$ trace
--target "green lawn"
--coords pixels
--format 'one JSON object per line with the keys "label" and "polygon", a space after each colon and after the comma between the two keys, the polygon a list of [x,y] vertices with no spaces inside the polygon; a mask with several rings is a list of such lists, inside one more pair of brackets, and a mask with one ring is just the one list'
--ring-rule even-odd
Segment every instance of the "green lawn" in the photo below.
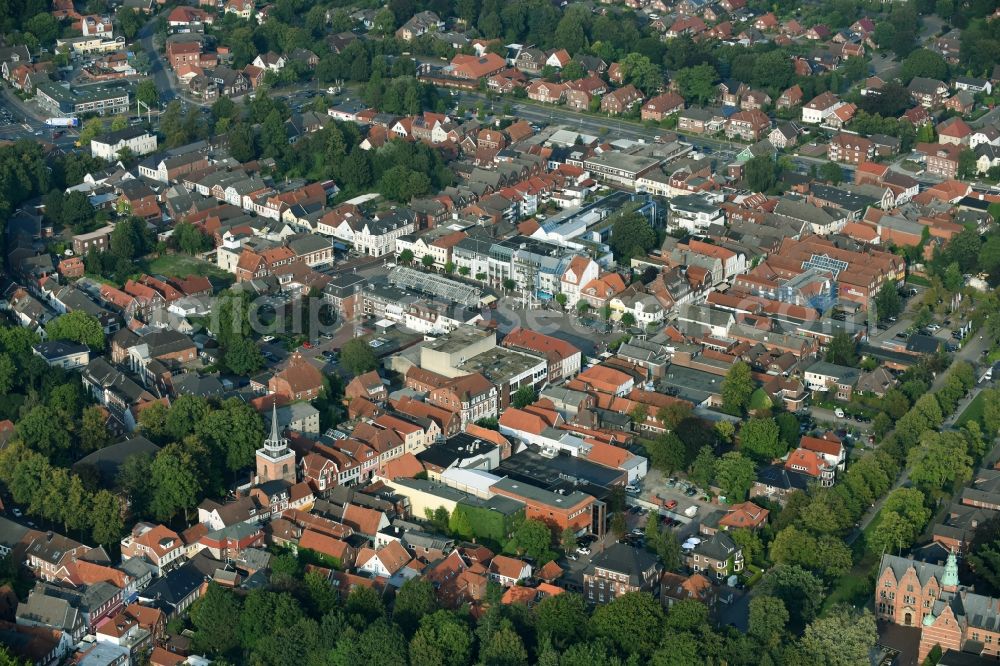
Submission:
{"label": "green lawn", "polygon": [[954,424],[956,428],[960,428],[970,421],[975,420],[981,423],[984,411],[985,401],[984,393],[980,391],[956,420]]}
{"label": "green lawn", "polygon": [[918,275],[909,275],[906,279],[906,283],[920,286],[929,287],[930,285],[930,281],[926,277]]}
{"label": "green lawn", "polygon": [[877,554],[868,553],[865,547],[866,538],[877,526],[881,518],[880,511],[865,529],[863,535],[854,541],[852,548],[855,560],[855,564],[849,572],[832,583],[830,592],[823,604],[820,613],[824,614],[838,603],[845,603],[861,607],[870,602],[873,590],[869,579],[872,570],[879,558]]}
{"label": "green lawn", "polygon": [[214,264],[191,256],[180,254],[165,254],[150,261],[141,263],[143,270],[149,273],[159,274],[171,277],[187,277],[193,275],[210,277],[230,282],[234,279],[233,275],[220,269]]}

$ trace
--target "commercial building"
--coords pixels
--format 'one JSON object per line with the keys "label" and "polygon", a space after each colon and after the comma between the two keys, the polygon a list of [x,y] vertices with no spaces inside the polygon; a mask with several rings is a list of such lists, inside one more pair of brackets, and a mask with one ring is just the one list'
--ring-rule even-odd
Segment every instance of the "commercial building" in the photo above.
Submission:
{"label": "commercial building", "polygon": [[36,88],[38,100],[42,107],[60,116],[92,114],[102,115],[114,115],[128,112],[130,100],[130,86],[123,84],[95,85],[80,89],[74,89],[52,82],[41,82]]}

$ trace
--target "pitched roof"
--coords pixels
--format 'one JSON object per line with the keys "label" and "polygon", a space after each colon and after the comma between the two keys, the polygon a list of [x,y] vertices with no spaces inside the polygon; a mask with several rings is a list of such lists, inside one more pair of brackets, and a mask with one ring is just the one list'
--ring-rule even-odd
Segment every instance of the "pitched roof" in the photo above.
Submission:
{"label": "pitched roof", "polygon": [[514,579],[520,579],[523,571],[527,564],[521,560],[503,555],[496,555],[490,563],[489,571],[503,577]]}

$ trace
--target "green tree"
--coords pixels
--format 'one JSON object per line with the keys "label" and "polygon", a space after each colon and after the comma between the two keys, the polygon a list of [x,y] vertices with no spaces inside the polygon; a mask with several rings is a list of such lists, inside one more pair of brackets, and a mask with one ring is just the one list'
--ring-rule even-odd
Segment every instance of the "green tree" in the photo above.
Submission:
{"label": "green tree", "polygon": [[632,84],[647,96],[653,95],[662,88],[663,78],[659,66],[651,62],[647,56],[632,52],[626,55],[620,62],[620,71],[624,80]]}
{"label": "green tree", "polygon": [[674,79],[682,96],[689,102],[705,105],[716,97],[717,93],[715,85],[719,78],[718,73],[712,65],[706,63],[682,69],[675,72]]}
{"label": "green tree", "polygon": [[591,617],[590,628],[593,634],[608,641],[627,655],[635,655],[640,658],[650,656],[662,639],[664,622],[662,610],[659,602],[646,592],[630,592],[616,598],[609,603],[598,606]]}
{"label": "green tree", "polygon": [[807,624],[814,619],[825,598],[822,582],[810,572],[798,566],[780,564],[766,572],[757,587],[757,593],[772,596],[782,601],[787,609],[789,618],[788,624],[792,633],[801,633]]}
{"label": "green tree", "polygon": [[111,443],[111,437],[106,425],[106,418],[102,410],[97,407],[90,407],[83,410],[80,431],[80,446],[85,451],[95,451],[104,447]]}
{"label": "green tree", "polygon": [[213,410],[204,416],[196,426],[195,431],[199,439],[207,444],[215,456],[223,462],[229,471],[235,472],[252,464],[255,451],[259,446],[265,435],[264,423],[259,413],[247,404],[236,398],[232,398],[222,403],[218,409]]}
{"label": "green tree", "polygon": [[203,397],[189,395],[182,395],[175,400],[167,412],[165,426],[167,432],[174,441],[178,441],[194,431],[200,422],[211,410]]}
{"label": "green tree", "polygon": [[783,639],[789,619],[789,614],[784,604],[778,597],[757,594],[751,600],[749,606],[749,634],[766,646],[772,648],[780,644]]}
{"label": "green tree", "polygon": [[656,553],[667,572],[673,570],[680,566],[682,559],[681,545],[678,540],[675,533],[660,524],[658,520],[652,518],[647,521],[645,528],[646,547]]}
{"label": "green tree", "polygon": [[89,146],[90,142],[99,135],[104,132],[104,121],[100,118],[91,118],[84,122],[80,130],[77,141],[81,147]]}
{"label": "green tree", "polygon": [[777,173],[776,164],[773,158],[768,155],[760,155],[750,158],[744,165],[743,177],[747,187],[756,192],[767,192],[774,186],[777,180]]}
{"label": "green tree", "polygon": [[792,413],[783,412],[774,417],[775,422],[778,426],[779,430],[779,440],[789,449],[797,445],[800,438],[799,421]]}
{"label": "green tree", "polygon": [[24,415],[16,425],[17,434],[29,449],[41,454],[51,460],[60,459],[68,453],[70,447],[69,424],[51,408],[45,405],[36,405]]}
{"label": "green tree", "polygon": [[819,169],[819,177],[832,184],[837,185],[841,183],[843,179],[843,169],[838,163],[832,162],[825,162]]}
{"label": "green tree", "polygon": [[718,460],[710,446],[703,446],[699,451],[689,470],[689,477],[693,481],[700,487],[707,488],[716,476],[716,468]]}
{"label": "green tree", "polygon": [[95,543],[107,546],[117,543],[121,538],[124,528],[121,503],[118,497],[108,490],[100,490],[94,495],[90,508],[90,519],[93,525],[91,537]]}
{"label": "green tree", "polygon": [[918,446],[908,452],[908,462],[911,468],[910,479],[916,487],[931,496],[938,496],[949,487],[954,487],[970,478],[972,470],[972,460],[967,451],[967,443],[959,433],[951,432],[939,433],[927,430],[921,437]]}
{"label": "green tree", "polygon": [[795,74],[792,61],[782,50],[775,50],[757,56],[753,65],[752,84],[757,87],[773,90],[782,90],[788,87],[793,81]]}
{"label": "green tree", "polygon": [[67,340],[86,345],[96,350],[103,349],[105,336],[103,328],[97,318],[81,310],[75,310],[50,321],[45,328],[50,340]]}
{"label": "green tree", "polygon": [[479,653],[480,663],[484,666],[519,666],[528,664],[528,656],[527,651],[521,638],[511,626],[504,626],[490,637],[488,641],[481,643]]}
{"label": "green tree", "polygon": [[754,390],[752,377],[749,365],[742,361],[737,361],[730,367],[722,383],[721,390],[724,411],[730,414],[739,415],[744,411]]}
{"label": "green tree", "polygon": [[118,9],[115,15],[116,22],[120,33],[124,35],[127,41],[131,42],[136,36],[144,21],[136,10],[123,6]]}
{"label": "green tree", "polygon": [[741,548],[745,560],[750,563],[761,563],[764,552],[764,546],[760,536],[756,531],[744,528],[739,528],[730,531],[730,536],[735,543]]}
{"label": "green tree", "polygon": [[212,655],[219,656],[230,654],[238,645],[237,631],[241,609],[239,600],[231,590],[222,587],[215,583],[211,583],[203,596],[191,607],[190,618],[195,630],[194,643],[197,648]]}
{"label": "green tree", "polygon": [[588,617],[587,606],[582,596],[572,593],[565,593],[559,595],[547,597],[534,608],[535,620],[535,628],[540,635],[548,635],[557,648],[564,649],[570,645],[584,639]]}
{"label": "green tree", "polygon": [[552,540],[552,534],[548,526],[539,520],[526,519],[521,521],[515,528],[510,539],[505,546],[505,551],[511,553],[530,556],[541,564],[550,561],[555,557],[550,548]]}
{"label": "green tree", "polygon": [[393,608],[393,618],[406,635],[415,633],[420,623],[420,619],[435,612],[438,607],[435,590],[433,586],[428,580],[420,578],[414,578],[405,582],[396,595]]}
{"label": "green tree", "polygon": [[683,442],[673,433],[664,433],[653,440],[647,441],[645,446],[647,456],[651,465],[667,474],[671,474],[684,468],[686,460],[686,448]]}
{"label": "green tree", "polygon": [[150,468],[150,480],[153,488],[150,509],[159,520],[167,521],[173,518],[177,513],[195,507],[199,501],[205,481],[199,472],[201,468],[200,462],[192,454],[193,447],[187,442],[183,443],[175,442],[161,449],[156,455]]}
{"label": "green tree", "polygon": [[467,624],[461,621],[448,611],[440,610],[420,618],[420,626],[409,643],[410,666],[464,666],[470,662],[472,656],[473,636]]}
{"label": "green tree", "polygon": [[341,366],[354,376],[360,375],[366,372],[373,370],[377,367],[377,360],[374,352],[371,346],[362,338],[353,338],[344,345],[340,353],[340,360]]}
{"label": "green tree", "polygon": [[517,408],[522,409],[534,403],[537,399],[537,395],[533,387],[529,385],[520,387],[514,394],[511,399],[513,406]]}
{"label": "green tree", "polygon": [[739,433],[740,443],[740,450],[757,460],[763,462],[769,462],[784,455],[788,449],[786,444],[781,441],[779,427],[773,418],[752,418],[744,424]]}
{"label": "green tree", "polygon": [[942,80],[948,80],[948,65],[942,56],[928,49],[921,48],[913,51],[903,60],[900,73],[902,80],[907,83],[914,77],[923,77]]}
{"label": "green tree", "polygon": [[886,512],[881,514],[879,522],[875,527],[866,537],[866,544],[870,552],[874,554],[880,554],[884,553],[897,554],[912,543],[917,533],[917,527],[905,517],[895,512]]}
{"label": "green tree", "polygon": [[615,216],[611,225],[611,237],[609,244],[618,262],[626,263],[630,258],[646,256],[647,252],[655,247],[657,240],[656,232],[652,228],[646,218],[633,210],[625,210]]}
{"label": "green tree", "polygon": [[226,349],[223,357],[226,366],[236,375],[249,375],[261,369],[265,364],[263,355],[259,347],[253,340],[246,338],[236,338]]}
{"label": "green tree", "polygon": [[827,362],[851,367],[855,367],[858,362],[856,350],[856,345],[854,339],[846,333],[836,333],[831,339],[827,346],[825,358]]}
{"label": "green tree", "polygon": [[726,497],[727,502],[734,503],[745,501],[747,495],[755,480],[755,467],[752,460],[735,451],[731,451],[724,454],[718,461],[716,465],[716,482]]}
{"label": "green tree", "polygon": [[159,105],[159,93],[156,87],[155,82],[151,79],[147,78],[139,82],[136,87],[135,94],[137,100],[150,107],[150,109],[156,109]]}
{"label": "green tree", "polygon": [[840,666],[846,664],[860,664],[869,662],[869,654],[879,638],[874,617],[866,608],[860,611],[845,605],[838,605],[822,618],[818,618],[807,626],[802,641],[803,651],[808,659],[808,663],[820,666]]}

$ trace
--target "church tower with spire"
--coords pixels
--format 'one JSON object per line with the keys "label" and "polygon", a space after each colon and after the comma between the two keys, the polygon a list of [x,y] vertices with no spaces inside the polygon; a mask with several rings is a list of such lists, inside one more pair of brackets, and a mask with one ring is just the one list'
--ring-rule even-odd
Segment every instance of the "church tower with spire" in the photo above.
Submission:
{"label": "church tower with spire", "polygon": [[289,447],[287,439],[280,435],[275,402],[272,409],[271,430],[269,437],[265,439],[263,447],[256,451],[257,484],[262,484],[269,481],[284,480],[293,485],[296,481],[295,454]]}

